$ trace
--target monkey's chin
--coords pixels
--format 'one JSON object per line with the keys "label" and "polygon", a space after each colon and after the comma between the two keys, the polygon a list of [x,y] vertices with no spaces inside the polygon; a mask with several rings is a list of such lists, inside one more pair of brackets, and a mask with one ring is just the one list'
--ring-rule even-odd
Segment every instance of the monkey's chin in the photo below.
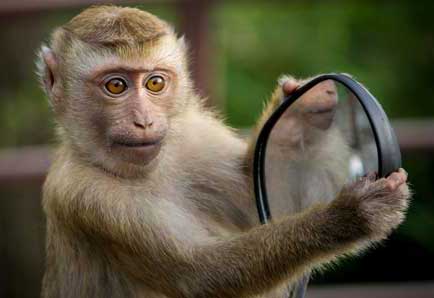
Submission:
{"label": "monkey's chin", "polygon": [[329,129],[332,124],[335,117],[335,109],[329,109],[331,110],[326,110],[322,111],[314,112],[307,113],[307,120],[309,124],[321,130],[325,130]]}
{"label": "monkey's chin", "polygon": [[147,165],[157,157],[160,152],[161,148],[161,142],[155,143],[130,146],[126,144],[113,144],[111,152],[113,154],[123,161],[132,164],[139,166],[143,166]]}

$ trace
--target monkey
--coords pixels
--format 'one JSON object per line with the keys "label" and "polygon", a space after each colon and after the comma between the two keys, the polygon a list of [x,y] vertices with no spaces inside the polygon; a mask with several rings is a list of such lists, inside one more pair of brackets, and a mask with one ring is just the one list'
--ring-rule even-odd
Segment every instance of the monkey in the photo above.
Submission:
{"label": "monkey", "polygon": [[[406,181],[407,173],[402,169],[383,179],[368,176],[344,187],[331,202],[317,204],[300,213],[282,218],[266,225],[259,225],[255,215],[251,178],[246,172],[250,151],[249,142],[241,138],[205,105],[196,92],[189,74],[186,43],[169,24],[153,15],[135,8],[112,6],[93,6],[83,11],[64,25],[54,30],[48,43],[42,46],[37,63],[41,81],[53,111],[59,144],[44,185],[42,205],[47,219],[46,264],[41,296],[46,297],[279,297],[288,281],[295,280],[306,271],[331,261],[344,254],[355,253],[384,238],[403,221],[410,194]],[[276,88],[285,91],[288,84]]]}

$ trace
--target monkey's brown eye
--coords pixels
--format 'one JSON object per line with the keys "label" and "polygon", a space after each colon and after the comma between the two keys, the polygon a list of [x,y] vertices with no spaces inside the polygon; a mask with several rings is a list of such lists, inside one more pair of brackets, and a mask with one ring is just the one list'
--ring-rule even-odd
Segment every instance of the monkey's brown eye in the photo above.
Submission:
{"label": "monkey's brown eye", "polygon": [[164,88],[165,84],[165,80],[162,76],[156,75],[157,76],[153,76],[148,79],[145,85],[147,89],[151,90],[149,91],[158,92],[160,91]]}
{"label": "monkey's brown eye", "polygon": [[114,78],[110,80],[105,84],[105,88],[111,93],[115,95],[118,95],[122,93],[127,89],[127,85],[125,81],[123,79],[119,78]]}

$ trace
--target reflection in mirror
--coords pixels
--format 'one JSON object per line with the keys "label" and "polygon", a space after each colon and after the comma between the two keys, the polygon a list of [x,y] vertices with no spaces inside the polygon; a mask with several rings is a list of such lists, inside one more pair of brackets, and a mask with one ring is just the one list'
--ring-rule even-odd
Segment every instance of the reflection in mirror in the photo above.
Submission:
{"label": "reflection in mirror", "polygon": [[355,178],[378,170],[378,161],[376,145],[372,129],[368,119],[361,105],[353,93],[339,82],[328,80],[319,83],[306,92],[287,108],[273,128],[267,141],[265,159],[265,180],[268,200],[271,216],[275,220],[282,216],[300,212],[315,202],[330,202],[346,183]]}

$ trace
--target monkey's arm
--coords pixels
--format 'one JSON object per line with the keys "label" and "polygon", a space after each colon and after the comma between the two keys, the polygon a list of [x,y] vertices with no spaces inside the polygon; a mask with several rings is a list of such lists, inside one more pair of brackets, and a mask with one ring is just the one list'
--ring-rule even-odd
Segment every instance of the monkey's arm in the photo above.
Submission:
{"label": "monkey's arm", "polygon": [[[317,265],[334,259],[340,254],[351,252],[364,248],[372,241],[377,241],[386,237],[390,232],[392,228],[397,226],[403,219],[403,212],[407,207],[408,189],[405,184],[398,186],[394,184],[395,189],[391,191],[390,187],[396,177],[388,179],[383,179],[373,182],[372,177],[363,179],[345,188],[331,204],[318,205],[296,216],[286,218],[278,222],[258,227],[240,236],[207,246],[196,248],[193,255],[204,266],[205,272],[198,272],[191,285],[201,284],[201,288],[196,288],[197,297],[239,297],[257,294],[266,290],[289,278],[295,278],[304,271]],[[402,179],[398,184],[404,183]]]}
{"label": "monkey's arm", "polygon": [[[187,244],[179,241],[177,235],[172,235],[158,217],[163,210],[151,210],[138,208],[137,202],[109,200],[103,197],[95,196],[96,191],[91,189],[87,196],[64,197],[55,204],[50,204],[56,209],[45,210],[50,218],[62,218],[73,232],[84,233],[103,248],[105,253],[112,255],[120,267],[145,283],[148,287],[171,297],[239,297],[261,293],[271,288],[287,278],[294,277],[313,266],[333,259],[339,254],[349,252],[371,240],[381,239],[402,220],[408,194],[403,184],[399,189],[388,190],[388,182],[384,179],[375,182],[365,179],[343,191],[332,204],[315,207],[295,217],[286,218],[279,222],[258,227],[235,237],[216,241],[206,240],[196,245]],[[45,202],[54,198],[46,197]]]}

